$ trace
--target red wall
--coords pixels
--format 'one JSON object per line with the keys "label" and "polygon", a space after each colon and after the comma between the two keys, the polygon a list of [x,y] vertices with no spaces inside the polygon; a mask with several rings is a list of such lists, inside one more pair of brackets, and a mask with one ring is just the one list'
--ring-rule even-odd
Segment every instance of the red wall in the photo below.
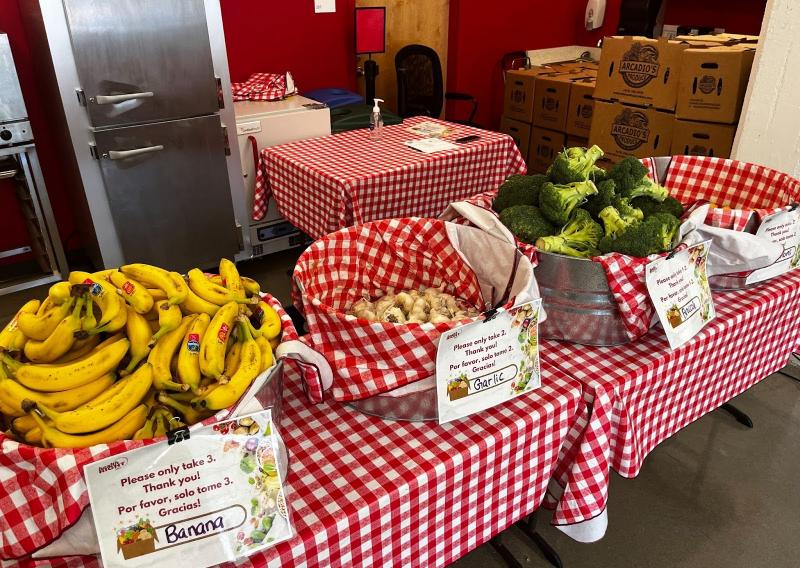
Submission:
{"label": "red wall", "polygon": [[326,87],[356,88],[354,33],[354,0],[336,0],[336,13],[315,14],[312,0],[221,0],[222,13],[231,77],[234,82],[245,81],[252,72],[291,72],[301,92]]}
{"label": "red wall", "polygon": [[[514,51],[578,44],[594,46],[606,33],[613,33],[617,26],[620,0],[608,0],[604,29],[589,33],[583,27],[586,0],[511,0],[495,1],[489,9],[485,0],[451,0],[448,61],[448,90],[469,93],[478,100],[476,123],[493,129],[499,125],[503,102],[503,84],[500,62],[504,54]],[[448,107],[448,118],[463,118],[463,107]]]}
{"label": "red wall", "polygon": [[666,0],[667,4],[664,22],[666,24],[711,27],[720,27],[731,33],[759,35],[767,0]]}

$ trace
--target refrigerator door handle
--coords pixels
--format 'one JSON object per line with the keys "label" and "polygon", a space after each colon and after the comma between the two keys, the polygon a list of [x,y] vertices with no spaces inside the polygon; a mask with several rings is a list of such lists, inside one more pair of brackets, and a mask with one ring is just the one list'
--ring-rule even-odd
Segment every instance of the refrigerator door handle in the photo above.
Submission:
{"label": "refrigerator door handle", "polygon": [[114,95],[97,95],[92,102],[100,105],[105,104],[114,104],[130,100],[149,98],[154,96],[154,92],[141,92],[137,93],[133,93]]}
{"label": "refrigerator door handle", "polygon": [[160,151],[164,149],[164,145],[156,145],[129,150],[117,151],[111,150],[102,156],[112,160],[124,159],[144,154]]}

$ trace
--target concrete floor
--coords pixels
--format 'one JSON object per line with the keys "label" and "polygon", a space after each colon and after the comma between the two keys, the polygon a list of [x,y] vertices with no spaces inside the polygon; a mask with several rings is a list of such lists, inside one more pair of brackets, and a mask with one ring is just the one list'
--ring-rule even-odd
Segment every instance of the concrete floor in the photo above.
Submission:
{"label": "concrete floor", "polygon": [[[722,410],[711,413],[660,445],[648,457],[638,478],[631,480],[613,474],[609,503],[609,528],[605,538],[594,544],[579,544],[548,525],[544,511],[539,522],[540,531],[558,552],[566,568],[666,568],[681,567],[704,568],[796,568],[800,566],[800,491],[796,490],[800,472],[800,383],[777,373],[737,398],[734,403],[750,415],[756,426],[750,431]],[[286,272],[292,268],[300,251],[291,251],[239,264],[240,272],[255,279],[287,306],[290,298],[290,279]],[[527,542],[518,529],[512,528],[504,533],[504,542],[524,566],[549,567],[549,563]],[[455,568],[502,568],[505,564],[490,546],[485,544],[451,565]],[[46,296],[46,287],[0,297],[0,325],[4,325],[25,299]],[[794,366],[789,371],[800,375]]]}

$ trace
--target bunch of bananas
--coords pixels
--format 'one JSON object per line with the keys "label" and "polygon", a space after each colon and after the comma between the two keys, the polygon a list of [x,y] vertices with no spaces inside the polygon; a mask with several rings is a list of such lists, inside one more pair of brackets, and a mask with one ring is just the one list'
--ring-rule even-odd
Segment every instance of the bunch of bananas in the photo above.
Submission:
{"label": "bunch of bananas", "polygon": [[232,261],[221,259],[218,276],[193,269],[185,276],[146,264],[133,264],[93,273],[71,272],[67,281],[52,285],[45,300],[27,302],[0,333],[0,411],[6,435],[31,445],[66,448],[85,447],[126,439],[147,439],[165,434],[169,429],[198,422],[236,403],[259,375],[274,364],[273,351],[280,341],[282,326],[277,312],[261,299],[259,283],[241,276]]}

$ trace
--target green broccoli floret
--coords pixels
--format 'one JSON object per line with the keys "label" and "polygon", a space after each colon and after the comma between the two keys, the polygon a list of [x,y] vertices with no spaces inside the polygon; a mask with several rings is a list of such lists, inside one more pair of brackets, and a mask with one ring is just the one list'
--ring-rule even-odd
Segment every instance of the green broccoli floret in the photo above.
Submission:
{"label": "green broccoli floret", "polygon": [[617,196],[613,199],[612,204],[618,211],[622,217],[631,220],[641,220],[645,217],[642,211],[632,206],[630,201],[626,198]]}
{"label": "green broccoli floret", "polygon": [[526,175],[518,175],[516,174],[511,176],[499,187],[497,196],[495,198],[492,206],[495,211],[500,212],[506,208],[517,205],[538,205],[540,188],[545,183],[549,181],[546,175],[539,174],[530,176]]}
{"label": "green broccoli floret", "polygon": [[619,192],[622,196],[632,200],[635,198],[645,196],[662,203],[669,195],[668,190],[654,181],[647,177],[646,177],[636,186],[629,190]]}
{"label": "green broccoli floret", "polygon": [[593,220],[588,212],[582,209],[576,209],[573,217],[557,235],[540,237],[536,242],[537,248],[542,251],[556,253],[579,258],[587,258],[597,254],[597,246],[603,235],[603,228]]}
{"label": "green broccoli floret", "polygon": [[595,165],[592,170],[588,178],[593,181],[597,184],[600,182],[610,179],[608,172],[604,169]]}
{"label": "green broccoli floret", "polygon": [[636,257],[646,257],[650,255],[670,251],[673,247],[673,242],[681,223],[675,216],[665,213],[658,213],[647,218],[642,222],[632,224],[612,237],[604,236],[599,243],[599,248],[602,253],[617,252]]}
{"label": "green broccoli floret", "polygon": [[545,217],[558,226],[563,226],[568,222],[574,209],[584,201],[587,197],[599,193],[597,188],[592,181],[583,181],[562,185],[556,185],[552,183],[545,183],[542,187],[540,193],[540,208]]}
{"label": "green broccoli floret", "polygon": [[602,220],[605,231],[605,237],[613,238],[618,234],[624,231],[630,226],[639,222],[639,221],[630,217],[625,217],[620,214],[619,210],[612,206],[608,206],[602,210],[599,214],[600,219]]}
{"label": "green broccoli floret", "polygon": [[631,201],[633,206],[641,210],[646,218],[657,213],[669,213],[680,219],[684,212],[684,206],[675,198],[669,196],[661,203],[649,197],[638,197]]}
{"label": "green broccoli floret", "polygon": [[627,192],[631,191],[635,187],[647,176],[648,170],[638,158],[628,156],[612,167],[609,173],[609,177],[614,180],[616,184],[617,192],[622,195],[627,196]]}
{"label": "green broccoli floret", "polygon": [[539,208],[528,205],[517,205],[506,208],[499,215],[500,220],[517,238],[526,243],[533,244],[538,238],[555,234],[557,231],[556,227],[544,217]]}
{"label": "green broccoli floret", "polygon": [[608,179],[595,184],[599,192],[589,197],[586,204],[582,208],[587,210],[595,219],[599,219],[599,212],[606,207],[613,205],[614,200],[616,197],[616,190],[615,181]]}
{"label": "green broccoli floret", "polygon": [[588,149],[577,147],[565,149],[557,155],[553,163],[550,167],[547,172],[548,177],[556,184],[565,184],[588,180],[590,175],[594,172],[594,165],[596,161],[602,157],[604,153],[599,147],[595,145]]}

